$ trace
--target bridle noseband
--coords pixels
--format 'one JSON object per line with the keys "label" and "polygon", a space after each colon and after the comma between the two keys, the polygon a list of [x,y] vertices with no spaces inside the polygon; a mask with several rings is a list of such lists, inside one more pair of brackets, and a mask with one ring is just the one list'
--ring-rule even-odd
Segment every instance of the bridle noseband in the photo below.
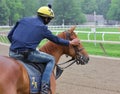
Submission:
{"label": "bridle noseband", "polygon": [[[80,53],[84,48],[79,49],[77,46],[72,46],[75,52],[76,55],[75,58],[72,58],[69,60],[63,63],[61,63],[56,65],[57,68],[56,68],[57,70],[56,70],[56,73],[57,75],[56,75],[56,79],[60,77],[64,69],[65,69],[71,66],[71,65],[73,65],[74,63],[78,64],[78,65],[81,64],[81,65],[84,65],[87,64],[89,60],[90,59],[85,56],[83,54]],[[71,38],[70,38],[70,33],[68,31],[65,31],[66,34],[66,38],[67,40],[71,40]],[[65,65],[65,64],[68,64],[68,65],[65,66],[65,67],[60,67],[59,65]],[[68,63],[69,63],[69,64]]]}
{"label": "bridle noseband", "polygon": [[[88,59],[87,61],[88,58],[87,58],[82,54],[81,53],[82,50],[84,50],[84,48],[80,48],[80,49],[76,46],[72,46],[74,49],[76,55],[74,59],[72,60],[75,60],[76,64],[79,64],[84,65],[88,63]],[[67,40],[71,40],[70,36],[71,36],[69,32],[66,31],[66,38]]]}

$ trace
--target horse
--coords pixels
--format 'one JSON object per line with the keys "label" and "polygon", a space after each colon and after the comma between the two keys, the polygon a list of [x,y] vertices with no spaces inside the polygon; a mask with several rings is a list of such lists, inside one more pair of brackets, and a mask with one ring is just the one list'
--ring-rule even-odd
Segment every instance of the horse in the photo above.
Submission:
{"label": "horse", "polygon": [[[20,62],[20,61],[15,59],[8,56],[0,56],[0,94],[31,94],[30,91],[30,83],[28,74],[25,67]],[[65,54],[72,57],[73,58],[69,61],[74,61],[74,63],[76,62],[78,64],[83,64],[81,65],[87,64],[89,60],[89,56],[87,52],[83,46],[81,42],[80,43],[78,46],[70,46],[72,45],[66,46],[62,46],[54,43],[50,41],[48,41],[45,45],[39,48],[38,50],[45,52],[54,56],[55,57],[56,67],[61,56]],[[76,27],[74,26],[72,27],[66,31],[62,32],[59,35],[58,33],[58,37],[60,37],[64,39],[71,40],[77,37],[77,36],[74,31]],[[51,75],[50,82],[50,89],[52,91],[48,94],[55,94],[56,90],[56,79],[54,71],[53,72]],[[36,93],[31,93],[34,94],[40,94],[40,92]]]}

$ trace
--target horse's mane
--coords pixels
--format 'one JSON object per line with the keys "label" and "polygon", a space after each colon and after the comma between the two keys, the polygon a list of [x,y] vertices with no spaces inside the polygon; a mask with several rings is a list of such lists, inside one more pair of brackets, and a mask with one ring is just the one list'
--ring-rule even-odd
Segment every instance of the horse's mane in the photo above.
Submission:
{"label": "horse's mane", "polygon": [[[49,41],[43,45],[39,50],[43,51],[44,52],[49,53],[49,54],[54,52],[55,51],[60,49],[61,47],[62,49],[62,46],[54,43],[50,41]],[[61,32],[61,33],[57,35],[59,37],[65,39],[66,38],[65,33],[66,32]]]}

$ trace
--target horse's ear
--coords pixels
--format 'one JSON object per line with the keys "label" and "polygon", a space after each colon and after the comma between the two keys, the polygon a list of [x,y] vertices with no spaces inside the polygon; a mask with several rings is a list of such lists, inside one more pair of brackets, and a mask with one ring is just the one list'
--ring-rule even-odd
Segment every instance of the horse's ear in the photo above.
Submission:
{"label": "horse's ear", "polygon": [[72,32],[75,30],[76,26],[72,26],[69,31]]}

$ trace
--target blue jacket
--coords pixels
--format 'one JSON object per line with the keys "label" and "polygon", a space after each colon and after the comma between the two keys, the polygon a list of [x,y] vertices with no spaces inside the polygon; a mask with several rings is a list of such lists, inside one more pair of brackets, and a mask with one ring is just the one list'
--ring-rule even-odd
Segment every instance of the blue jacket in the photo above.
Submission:
{"label": "blue jacket", "polygon": [[11,43],[10,50],[23,49],[23,50],[25,49],[29,49],[36,50],[36,48],[43,39],[46,38],[51,41],[56,43],[59,44],[67,46],[69,45],[69,41],[67,40],[65,40],[56,36],[53,34],[52,33],[49,29],[48,31],[48,27],[45,25],[44,24],[41,18],[40,18],[36,16],[37,17],[29,17],[23,18],[19,21],[16,24],[10,32],[9,31],[8,38]]}

